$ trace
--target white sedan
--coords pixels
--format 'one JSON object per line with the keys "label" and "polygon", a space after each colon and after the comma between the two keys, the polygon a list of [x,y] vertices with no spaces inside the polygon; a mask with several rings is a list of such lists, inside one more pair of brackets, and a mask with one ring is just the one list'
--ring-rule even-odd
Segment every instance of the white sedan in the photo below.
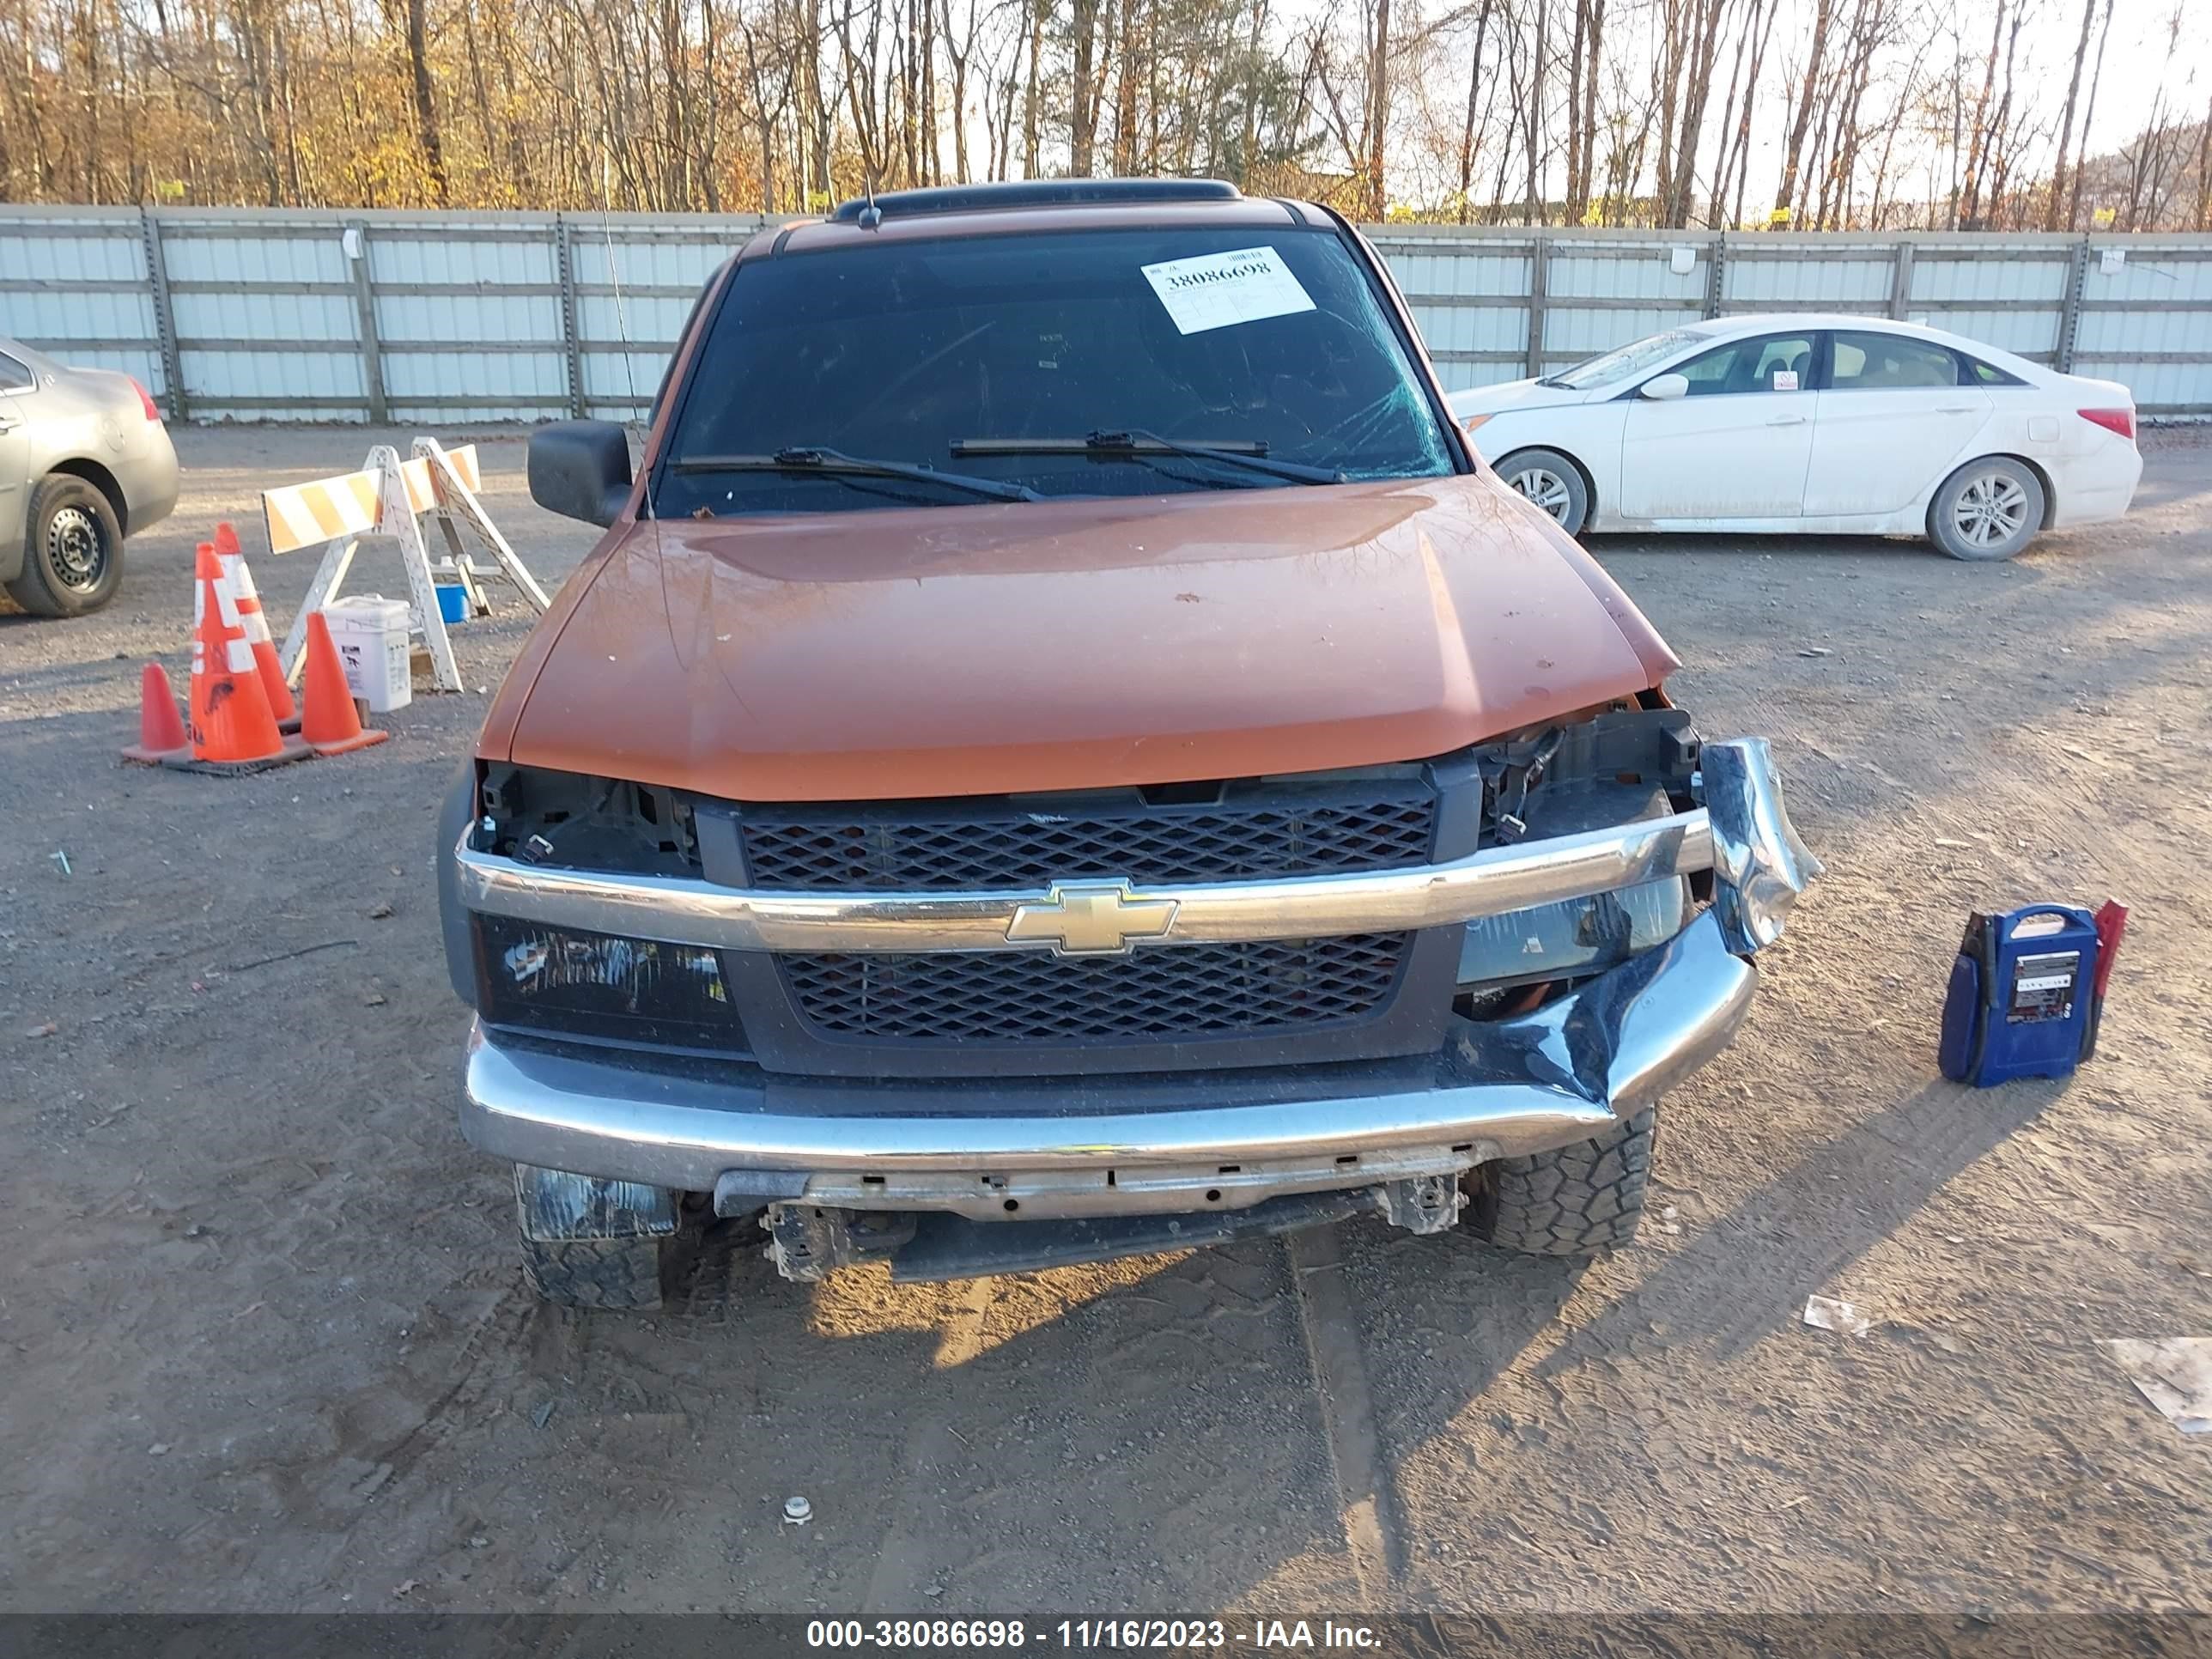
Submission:
{"label": "white sedan", "polygon": [[2009,558],[2042,530],[2118,518],[2127,508],[2142,471],[2132,393],[2116,382],[2068,375],[1945,331],[1902,322],[1840,314],[1764,314],[1697,322],[1619,348],[1557,374],[1453,393],[1450,404],[1499,475],[1567,529],[1924,534],[1952,556],[1972,561]]}

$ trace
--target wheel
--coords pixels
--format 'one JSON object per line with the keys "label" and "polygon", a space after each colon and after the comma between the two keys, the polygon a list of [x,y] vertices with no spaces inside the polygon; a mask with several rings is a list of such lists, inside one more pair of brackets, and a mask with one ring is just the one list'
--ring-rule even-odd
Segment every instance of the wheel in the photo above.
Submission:
{"label": "wheel", "polygon": [[1497,472],[1512,489],[1546,512],[1570,535],[1578,534],[1587,518],[1589,502],[1588,488],[1579,468],[1565,456],[1548,449],[1533,448],[1510,453],[1496,465]]}
{"label": "wheel", "polygon": [[526,1280],[540,1297],[555,1304],[580,1309],[651,1310],[662,1305],[664,1285],[675,1279],[701,1240],[711,1201],[705,1194],[677,1194],[623,1182],[605,1181],[519,1164],[514,1166],[517,1234]]}
{"label": "wheel", "polygon": [[1467,1224],[1476,1236],[1499,1248],[1525,1254],[1553,1256],[1585,1256],[1631,1243],[1637,1234],[1645,1203],[1656,1130],[1656,1104],[1629,1118],[1598,1138],[1532,1156],[1506,1158],[1480,1166],[1467,1176]]}
{"label": "wheel", "polygon": [[2025,548],[2042,527],[2046,503],[2044,489],[2033,470],[2009,457],[1989,457],[1972,461],[1957,470],[1936,490],[1929,510],[1929,533],[1937,546],[1954,558],[1978,562],[2011,558]]}
{"label": "wheel", "polygon": [[64,474],[52,474],[40,480],[30,494],[24,562],[21,574],[6,584],[9,593],[27,612],[46,617],[72,617],[95,611],[112,600],[121,582],[123,534],[112,505],[100,491],[85,480]]}
{"label": "wheel", "polygon": [[520,1239],[526,1279],[541,1298],[560,1306],[580,1309],[651,1311],[662,1305],[664,1269],[672,1241],[659,1238],[545,1242],[524,1237]]}

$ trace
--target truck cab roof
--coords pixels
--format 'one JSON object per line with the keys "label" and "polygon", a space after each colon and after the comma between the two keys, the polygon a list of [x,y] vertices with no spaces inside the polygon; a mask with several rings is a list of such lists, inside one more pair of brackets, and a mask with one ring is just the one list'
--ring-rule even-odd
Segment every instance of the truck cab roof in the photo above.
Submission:
{"label": "truck cab roof", "polygon": [[899,191],[843,201],[827,219],[799,221],[762,232],[739,257],[748,258],[820,251],[876,240],[910,240],[1091,228],[1125,228],[1174,224],[1246,225],[1265,229],[1334,226],[1335,216],[1315,204],[1284,198],[1249,198],[1222,179],[1127,179],[1027,180]]}

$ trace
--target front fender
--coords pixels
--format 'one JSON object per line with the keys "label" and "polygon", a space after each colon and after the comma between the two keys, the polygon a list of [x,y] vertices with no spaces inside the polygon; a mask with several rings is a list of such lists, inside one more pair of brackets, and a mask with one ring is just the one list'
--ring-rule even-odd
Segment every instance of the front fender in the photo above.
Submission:
{"label": "front fender", "polygon": [[468,914],[459,898],[459,869],[454,855],[465,830],[476,811],[476,763],[471,760],[463,762],[441,807],[436,834],[436,868],[441,927],[449,978],[458,998],[473,1008],[477,979]]}

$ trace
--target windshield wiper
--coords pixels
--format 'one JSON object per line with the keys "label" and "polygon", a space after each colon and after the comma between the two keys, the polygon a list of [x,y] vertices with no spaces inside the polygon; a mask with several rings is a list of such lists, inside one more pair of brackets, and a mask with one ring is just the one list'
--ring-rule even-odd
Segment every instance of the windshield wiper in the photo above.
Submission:
{"label": "windshield wiper", "polygon": [[755,471],[816,474],[836,477],[873,477],[941,484],[994,500],[1033,501],[1046,499],[1036,491],[1025,486],[903,462],[856,457],[818,445],[785,447],[769,454],[707,455],[679,458],[670,463],[672,471],[684,473]]}
{"label": "windshield wiper", "polygon": [[1141,458],[1166,454],[1229,463],[1289,480],[1314,485],[1346,483],[1343,471],[1268,458],[1265,441],[1203,442],[1171,440],[1144,429],[1097,429],[1079,439],[1027,438],[961,440],[951,444],[952,456],[1069,454]]}

